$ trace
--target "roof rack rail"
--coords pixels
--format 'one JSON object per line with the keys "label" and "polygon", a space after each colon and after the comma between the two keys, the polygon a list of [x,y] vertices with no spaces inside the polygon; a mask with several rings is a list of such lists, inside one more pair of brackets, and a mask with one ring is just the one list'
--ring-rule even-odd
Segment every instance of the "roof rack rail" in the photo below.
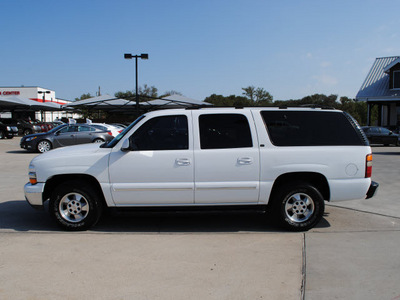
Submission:
{"label": "roof rack rail", "polygon": [[195,110],[203,108],[213,108],[207,105],[193,105],[195,106],[186,107],[185,110]]}
{"label": "roof rack rail", "polygon": [[315,108],[326,109],[330,109],[335,110],[335,108],[333,107],[327,106],[316,104],[304,104],[302,105],[294,106],[289,105],[287,106],[285,105],[279,106],[279,109],[298,108]]}
{"label": "roof rack rail", "polygon": [[313,104],[305,104],[301,105],[301,107],[314,108],[329,109],[335,109],[334,107],[326,106],[327,105]]}
{"label": "roof rack rail", "polygon": [[244,106],[216,106],[200,105],[195,105],[197,106],[186,107],[185,110],[195,110],[205,108],[211,109],[220,108],[224,108],[239,109],[243,109],[246,107]]}

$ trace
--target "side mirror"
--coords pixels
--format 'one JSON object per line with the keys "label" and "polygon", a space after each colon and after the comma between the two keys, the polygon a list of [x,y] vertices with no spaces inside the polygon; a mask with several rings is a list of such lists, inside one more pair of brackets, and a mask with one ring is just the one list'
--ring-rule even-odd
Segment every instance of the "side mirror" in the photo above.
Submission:
{"label": "side mirror", "polygon": [[131,150],[129,139],[125,139],[122,144],[121,151],[126,152]]}

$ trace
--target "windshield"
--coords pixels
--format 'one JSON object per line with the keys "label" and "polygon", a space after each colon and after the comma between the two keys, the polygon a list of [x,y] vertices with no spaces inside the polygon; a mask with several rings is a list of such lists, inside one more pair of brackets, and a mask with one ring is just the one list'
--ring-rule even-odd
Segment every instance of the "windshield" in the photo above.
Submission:
{"label": "windshield", "polygon": [[63,125],[60,125],[48,131],[47,133],[53,133],[57,131],[63,127],[67,125],[65,124],[61,124]]}
{"label": "windshield", "polygon": [[125,135],[128,132],[140,121],[144,118],[145,118],[145,115],[142,115],[139,117],[132,123],[127,127],[112,140],[108,143],[101,145],[102,148],[111,148],[115,146]]}

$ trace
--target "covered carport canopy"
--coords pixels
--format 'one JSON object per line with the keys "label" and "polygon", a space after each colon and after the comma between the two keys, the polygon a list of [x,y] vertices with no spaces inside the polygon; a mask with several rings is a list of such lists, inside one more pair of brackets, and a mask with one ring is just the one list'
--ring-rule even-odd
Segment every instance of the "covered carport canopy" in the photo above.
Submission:
{"label": "covered carport canopy", "polygon": [[19,110],[28,111],[57,111],[61,110],[61,105],[55,103],[49,102],[38,102],[27,98],[12,96],[7,97],[0,97],[0,111],[5,111],[10,112]]}
{"label": "covered carport canopy", "polygon": [[[94,110],[101,110],[111,112],[119,112],[136,111],[136,100],[130,100],[117,98],[110,95],[103,95],[96,97],[77,101],[63,105],[63,107],[80,109],[84,108]],[[206,106],[213,105],[202,101],[196,100],[180,95],[172,95],[158,99],[155,99],[151,97],[145,97],[153,100],[139,102],[139,107],[141,111],[148,111],[161,109],[180,108]],[[140,96],[142,100],[144,96]]]}
{"label": "covered carport canopy", "polygon": [[212,104],[202,101],[192,99],[181,95],[175,94],[160,99],[150,100],[152,101],[141,102],[140,104],[144,106],[148,106],[152,108],[159,109],[182,108],[207,106],[211,106]]}
{"label": "covered carport canopy", "polygon": [[135,103],[131,101],[117,98],[107,94],[96,97],[94,97],[82,100],[79,100],[63,105],[64,108],[85,109],[97,110],[110,111],[118,112],[123,111],[132,107],[135,108]]}

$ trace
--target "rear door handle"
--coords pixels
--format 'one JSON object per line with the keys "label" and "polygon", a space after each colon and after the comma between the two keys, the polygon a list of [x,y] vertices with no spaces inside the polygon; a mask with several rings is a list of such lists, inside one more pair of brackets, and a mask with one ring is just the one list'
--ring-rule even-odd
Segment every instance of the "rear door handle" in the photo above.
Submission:
{"label": "rear door handle", "polygon": [[177,158],[175,161],[175,163],[179,166],[186,166],[190,165],[190,159],[184,158]]}
{"label": "rear door handle", "polygon": [[243,158],[238,158],[237,161],[239,165],[249,165],[253,163],[253,158],[249,157],[241,157]]}

